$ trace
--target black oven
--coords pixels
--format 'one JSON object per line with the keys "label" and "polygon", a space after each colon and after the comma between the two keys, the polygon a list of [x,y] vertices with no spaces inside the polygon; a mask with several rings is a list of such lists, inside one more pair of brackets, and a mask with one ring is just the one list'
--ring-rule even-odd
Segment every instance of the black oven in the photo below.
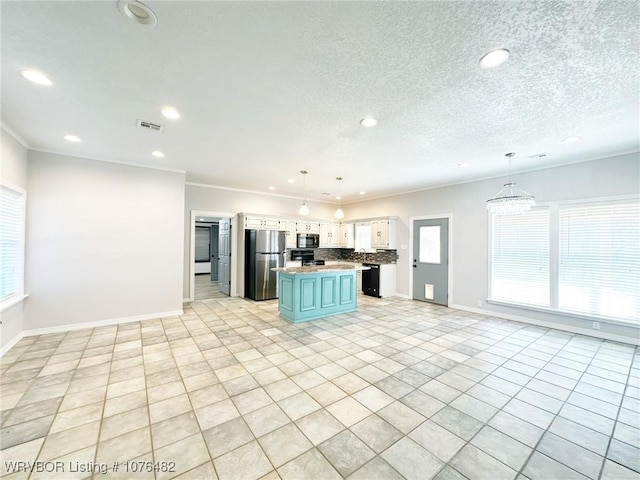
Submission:
{"label": "black oven", "polygon": [[297,248],[319,248],[319,234],[299,233],[297,235]]}
{"label": "black oven", "polygon": [[314,250],[300,250],[292,249],[291,252],[291,261],[301,261],[301,266],[310,266],[325,265],[325,260],[318,260],[314,259]]}

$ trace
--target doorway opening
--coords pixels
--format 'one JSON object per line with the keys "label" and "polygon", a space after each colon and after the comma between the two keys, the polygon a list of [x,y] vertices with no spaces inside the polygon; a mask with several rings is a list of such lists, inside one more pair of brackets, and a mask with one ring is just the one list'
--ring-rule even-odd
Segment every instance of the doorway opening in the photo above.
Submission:
{"label": "doorway opening", "polygon": [[189,301],[202,300],[231,295],[234,277],[231,273],[235,262],[231,255],[232,229],[231,227],[233,215],[225,212],[201,211],[191,210],[189,277]]}
{"label": "doorway opening", "polygon": [[195,231],[195,263],[194,267],[195,281],[195,285],[194,300],[202,300],[215,297],[218,292],[218,282],[219,278],[218,271],[219,244],[218,240],[219,232],[219,219],[211,217],[198,217],[196,220]]}

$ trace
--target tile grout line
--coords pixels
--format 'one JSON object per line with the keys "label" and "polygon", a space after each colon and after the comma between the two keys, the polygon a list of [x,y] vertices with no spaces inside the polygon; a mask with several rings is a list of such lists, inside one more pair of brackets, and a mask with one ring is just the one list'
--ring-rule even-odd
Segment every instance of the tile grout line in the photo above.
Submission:
{"label": "tile grout line", "polygon": [[[299,357],[294,355],[296,361],[302,361],[307,368],[304,372],[315,372],[319,373],[317,369],[326,364],[318,364],[314,361],[310,363],[304,362],[304,358],[319,356],[327,360],[329,365],[338,363],[324,353],[335,348],[339,349],[348,356],[341,358],[353,357],[360,352],[370,350],[375,352],[377,347],[381,347],[387,344],[380,344],[374,347],[367,345],[367,340],[372,339],[381,333],[377,331],[375,335],[369,334],[365,334],[366,327],[358,316],[352,316],[320,326],[304,325],[306,326],[292,327],[291,329],[283,328],[273,316],[272,309],[266,309],[244,308],[241,304],[240,308],[235,304],[230,308],[223,306],[219,306],[225,310],[222,316],[216,316],[215,320],[205,320],[202,315],[206,315],[206,312],[193,309],[186,314],[190,317],[184,320],[183,315],[179,317],[184,331],[188,333],[190,340],[195,338],[193,333],[198,329],[200,325],[206,326],[208,330],[217,338],[213,325],[214,322],[228,325],[224,331],[229,331],[236,334],[237,341],[221,342],[221,347],[224,347],[227,352],[234,357],[236,363],[244,367],[245,362],[242,361],[235,355],[246,350],[242,348],[238,349],[229,349],[233,346],[238,346],[242,343],[249,345],[253,348],[258,350],[262,347],[255,346],[253,342],[258,340],[251,336],[259,333],[262,329],[277,328],[282,332],[276,336],[280,337],[285,336],[285,338],[281,338],[270,343],[277,346],[281,343],[287,343],[291,350],[304,347],[311,347],[313,353]],[[390,373],[383,369],[386,378],[395,378],[401,381],[395,374],[407,369],[413,369],[417,364],[425,361],[434,356],[439,355],[441,352],[450,350],[458,352],[455,348],[480,336],[482,332],[489,332],[497,330],[501,330],[499,340],[489,337],[484,338],[491,339],[493,343],[486,346],[475,355],[470,355],[469,358],[449,368],[440,374],[441,375],[456,368],[458,365],[465,365],[465,362],[474,358],[482,352],[494,346],[500,347],[501,343],[506,341],[512,346],[516,346],[521,347],[516,351],[509,350],[510,356],[503,361],[490,372],[486,372],[480,369],[475,369],[484,374],[483,379],[492,374],[498,369],[502,367],[510,371],[518,372],[514,367],[516,365],[505,366],[509,361],[520,362],[513,358],[520,354],[540,341],[544,341],[546,335],[558,332],[553,329],[544,329],[544,333],[539,333],[538,328],[527,333],[527,326],[523,327],[516,322],[499,322],[495,323],[491,322],[492,328],[473,331],[468,330],[477,327],[481,320],[476,321],[471,325],[464,327],[464,320],[455,316],[455,327],[447,327],[441,323],[445,319],[446,315],[434,315],[430,311],[431,315],[426,315],[418,324],[414,325],[408,324],[409,320],[404,321],[400,319],[395,319],[391,320],[397,326],[404,336],[400,337],[390,336],[390,343],[401,342],[403,338],[408,337],[423,341],[420,344],[408,343],[406,347],[396,352],[410,355],[409,351],[418,348],[422,345],[435,339],[444,338],[451,334],[460,338],[451,338],[436,344],[444,349],[437,354],[428,350],[424,350],[431,355],[425,358],[415,357],[417,361],[408,365],[402,362],[398,362],[404,367],[398,372]],[[546,343],[540,346],[550,349],[553,348],[555,351],[547,361],[540,367],[528,365],[537,369],[536,375],[552,363],[561,367],[564,366],[553,361],[564,358],[559,356],[564,350],[570,346],[572,340],[582,338],[582,336],[574,335],[570,335],[561,347],[554,346],[554,337],[550,337]],[[140,336],[142,360],[142,366],[145,384],[145,395],[148,412],[147,413],[149,423],[152,458],[155,458],[155,451],[151,426],[151,422],[149,398],[149,387],[145,367],[145,359],[142,332],[143,328],[142,322],[137,322],[137,329]],[[97,458],[99,441],[102,434],[102,425],[106,408],[106,396],[108,392],[109,385],[109,380],[116,371],[113,370],[113,357],[117,344],[117,328],[116,335],[111,345],[111,349],[112,356],[109,371],[107,375],[107,382],[103,398],[102,413],[98,434],[98,438],[93,458]],[[587,370],[597,359],[597,354],[600,352],[606,353],[604,347],[610,343],[601,341],[596,349],[592,354],[584,369],[575,372],[581,372],[572,389],[561,387],[569,392],[566,400],[562,401],[563,406],[567,403],[569,396],[574,393],[582,378],[588,373]],[[178,372],[180,376],[182,385],[185,389],[191,410],[195,413],[194,406],[186,388],[185,377],[182,370],[177,363],[178,357],[175,356],[174,347],[169,340],[165,337]],[[631,372],[634,365],[634,353],[632,353],[631,365],[627,368],[626,385],[617,409],[616,419],[614,421],[614,428],[617,423],[622,410],[622,403],[626,397],[625,392],[630,388],[629,384]],[[550,427],[559,415],[559,413],[554,413],[542,408],[541,410],[551,414],[552,420],[543,432],[538,441],[521,468],[520,472],[525,468],[534,452],[535,452],[543,437],[549,430]],[[468,393],[468,390],[474,386],[480,384],[481,380],[476,381],[461,374],[461,377],[473,382],[472,386],[461,392],[449,402],[442,402],[446,405],[448,405],[457,398],[464,394],[470,395],[475,400],[487,403],[482,399]],[[257,383],[256,389],[264,390],[267,395],[273,403],[270,404],[279,405],[264,388],[266,386],[257,381],[255,374],[265,370],[261,369],[254,372],[247,370],[247,374]],[[521,385],[517,392],[508,395],[496,390],[497,393],[501,393],[508,396],[510,402],[521,392],[530,385],[535,376],[531,376],[527,375],[528,379],[525,384]],[[438,331],[438,335],[427,340],[418,336],[422,333],[428,331],[428,327],[424,326],[424,322],[436,327],[433,329]],[[404,394],[397,398],[393,395],[393,402],[398,402],[410,408],[417,413],[419,412],[400,400],[420,389],[412,384],[407,384],[412,387],[411,391]],[[339,342],[333,343],[329,341],[332,337],[317,335],[318,334],[338,330],[341,332],[332,338],[349,339],[346,344]],[[329,465],[333,465],[317,446],[311,442],[312,447],[294,458],[288,460],[284,465],[290,462],[294,461],[312,450],[317,449],[321,456],[328,461]],[[380,316],[374,316],[369,319],[374,321],[373,326],[382,325],[391,314],[382,311]],[[482,424],[481,429],[467,440],[464,445],[468,445],[484,426],[487,426],[489,421],[496,415],[503,410],[506,403],[498,409],[487,421]],[[398,308],[401,316],[411,317],[411,321],[415,321],[420,318],[415,314],[415,309],[402,310]],[[249,392],[253,389],[233,395],[229,395],[230,391],[227,391],[222,381],[219,383],[226,393],[227,397],[236,409],[233,398],[243,394]],[[203,430],[199,428],[200,437],[204,444],[214,471],[216,471],[214,462],[203,435]],[[376,384],[369,381],[355,373],[355,371],[349,368],[345,368],[346,372],[357,376],[369,385],[379,389]],[[65,391],[67,393],[78,372],[77,366],[67,386]],[[354,472],[365,466],[374,459],[381,456],[374,451],[374,456],[366,462],[358,467]],[[28,393],[32,385],[38,377],[37,376],[32,380],[28,384],[21,397]],[[254,330],[247,333],[238,333],[236,329],[250,327]],[[343,387],[337,387],[348,396],[344,398],[351,398],[357,402],[360,403],[353,395],[343,390]],[[323,378],[321,385],[327,383],[335,385],[331,379],[320,374]],[[314,387],[304,388],[300,387],[302,392],[306,393],[317,402],[314,396],[309,393],[309,390]],[[315,411],[321,411],[341,400],[337,400],[327,405],[320,404],[320,409]],[[293,424],[299,431],[300,429],[285,411],[284,414],[289,420],[288,425]],[[344,427],[341,432],[348,431],[357,437],[357,435],[350,429],[354,426],[348,427],[342,423]],[[607,453],[613,440],[613,431],[608,437]],[[425,422],[423,422],[415,428],[403,435],[402,438],[407,438],[417,428]],[[232,327],[229,326],[229,321],[238,321],[243,324]],[[92,332],[85,344],[82,353],[87,350],[90,339],[94,332]],[[571,377],[564,377],[565,374],[548,371],[557,376],[573,380]],[[443,470],[445,466],[449,465],[449,462],[444,462],[443,466],[433,475],[436,475]],[[377,411],[372,411],[372,413],[360,421],[364,421],[374,415],[377,415]],[[606,460],[606,452],[600,470],[600,476],[601,476]],[[580,394],[593,399],[600,400],[596,397],[592,397],[592,392],[584,394]],[[191,320],[196,320],[192,317],[197,317],[199,320],[199,325],[191,324]],[[65,393],[54,417],[53,422],[58,413],[66,394]],[[425,384],[439,378],[426,375],[429,379]],[[277,471],[270,459],[267,458],[272,468],[272,473]],[[59,341],[58,349],[69,334],[68,331],[64,338]],[[384,359],[388,359],[397,353],[392,354],[383,354]],[[535,407],[529,400],[517,400]],[[201,354],[204,352],[196,341],[195,344]],[[215,313],[213,309],[209,306],[205,305],[210,313]],[[367,361],[367,366],[375,366],[375,362]],[[276,365],[272,363],[273,367],[281,371],[279,367],[283,363]],[[520,333],[524,334],[525,339],[515,337]],[[354,347],[349,350],[341,349],[347,345]],[[244,414],[240,413],[239,417],[246,423],[244,419]],[[27,350],[18,356],[16,360],[27,353]],[[255,434],[251,431],[252,438],[257,441]],[[510,338],[518,341],[512,343],[507,340]],[[603,373],[592,374],[599,378]],[[40,450],[40,452],[46,441],[47,433]],[[535,332],[538,335],[534,339],[531,334]],[[206,462],[189,470],[193,470],[205,464]],[[213,369],[207,360],[207,364],[213,373]],[[588,412],[590,411],[578,406],[574,406]],[[537,394],[544,395],[543,393],[534,390]],[[431,418],[424,415],[427,422]],[[291,379],[290,375],[286,374],[286,378]],[[522,346],[521,342],[529,341]],[[540,350],[540,353],[546,353],[545,350]],[[80,358],[78,362],[82,362],[82,354]],[[392,465],[388,464],[390,468],[395,469]],[[264,319],[258,318],[264,314]],[[514,331],[514,326],[520,326]],[[391,448],[396,442],[386,448]],[[562,438],[565,440],[573,443],[573,441]],[[234,335],[225,338],[231,339]],[[573,367],[564,367],[573,370]],[[485,385],[485,387],[494,390],[494,389]],[[509,435],[504,434],[510,438],[514,438]],[[46,367],[46,362],[41,369]],[[53,423],[49,427],[48,432],[49,432]],[[308,438],[303,432],[303,437]],[[217,306],[221,302],[215,302]],[[561,337],[566,339],[568,337],[565,336]],[[160,319],[152,321],[162,321]],[[329,348],[330,344],[334,348]],[[360,348],[359,352],[354,352]],[[493,456],[483,451],[493,458]],[[369,445],[365,443],[370,450]],[[498,458],[496,460],[502,463]],[[488,405],[493,406],[490,402]],[[520,442],[518,439],[513,440]],[[285,347],[284,351],[288,351]],[[263,354],[262,358],[266,358]],[[311,415],[313,412],[305,416]],[[330,437],[327,441],[334,437]],[[549,397],[558,400],[554,397]],[[611,403],[605,400],[606,403]],[[526,420],[520,419],[525,422]]]}
{"label": "tile grout line", "polygon": [[[613,442],[618,423],[618,419],[620,415],[626,392],[629,387],[629,381],[633,367],[635,359],[638,353],[638,347],[636,346],[632,354],[630,364],[627,373],[625,387],[621,396],[620,403],[618,406],[616,416],[613,427],[612,432],[608,439],[607,446],[604,456],[604,460],[600,470],[598,478],[601,479],[605,468],[612,442]],[[619,463],[612,460],[609,460],[615,463],[620,465]],[[628,468],[624,464],[623,467]]]}
{"label": "tile grout line", "polygon": [[[594,351],[593,355],[592,355],[590,360],[586,367],[583,371],[580,376],[576,381],[575,385],[570,389],[567,388],[567,390],[570,390],[566,400],[563,401],[563,407],[568,404],[568,400],[572,393],[574,393],[576,387],[587,372],[588,369],[591,365],[604,344],[606,344],[605,341],[600,341],[598,345],[598,349]],[[550,433],[554,435],[554,433],[549,431],[550,427],[556,419],[560,416],[560,411],[562,408],[557,413],[553,414],[553,420],[549,424],[549,425],[544,431],[537,443],[536,446],[523,466],[519,472],[519,474],[523,474],[522,472],[524,468],[528,463],[530,459],[533,454],[533,452],[538,451],[538,447],[543,438],[546,433]],[[606,462],[606,450],[604,457],[591,450],[581,446],[572,441],[567,439],[563,437],[560,438],[588,451],[602,457],[602,460],[600,468],[599,473],[601,472]],[[558,460],[552,458],[553,460],[570,469],[582,475],[588,476],[582,473],[567,465],[566,465]],[[565,344],[562,349],[557,352],[545,365],[545,366],[549,364],[553,359],[557,357],[560,352],[568,345]],[[575,335],[571,335],[571,339],[576,338],[580,338]],[[589,427],[582,425],[584,427],[593,430]],[[610,437],[611,439],[613,435],[613,430]],[[557,374],[559,375],[564,377],[562,374]],[[540,454],[544,455],[541,451]],[[573,420],[566,419],[569,420],[573,422]],[[569,378],[568,376],[564,378]],[[568,405],[573,405],[572,403]],[[598,476],[595,480],[597,480]]]}

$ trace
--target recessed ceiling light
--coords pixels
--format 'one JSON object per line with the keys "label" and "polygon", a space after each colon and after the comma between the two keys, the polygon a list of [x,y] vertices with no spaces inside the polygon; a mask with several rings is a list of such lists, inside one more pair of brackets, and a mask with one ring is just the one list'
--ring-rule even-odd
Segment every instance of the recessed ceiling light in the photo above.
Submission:
{"label": "recessed ceiling light", "polygon": [[271,190],[275,190],[275,187],[273,186],[269,186],[268,189]]}
{"label": "recessed ceiling light", "polygon": [[579,142],[581,139],[580,137],[576,136],[571,136],[564,139],[559,143],[564,144],[571,144]]}
{"label": "recessed ceiling light", "polygon": [[52,82],[47,76],[40,72],[35,70],[22,70],[21,73],[23,77],[32,82],[40,85],[47,86],[51,86]]}
{"label": "recessed ceiling light", "polygon": [[291,184],[296,182],[295,181],[295,180],[291,178],[290,177],[287,181],[287,183]]}
{"label": "recessed ceiling light", "polygon": [[337,200],[341,200],[341,196],[336,196],[335,199]]}
{"label": "recessed ceiling light", "polygon": [[464,162],[463,163],[459,163],[458,166],[460,168],[466,168],[470,166],[470,163]]}
{"label": "recessed ceiling light", "polygon": [[484,69],[494,68],[503,64],[508,59],[510,54],[509,50],[502,48],[490,51],[481,57],[479,61],[479,66]]}
{"label": "recessed ceiling light", "polygon": [[366,194],[366,192],[364,191],[360,191],[359,194],[362,195]]}
{"label": "recessed ceiling light", "polygon": [[118,3],[118,8],[121,13],[131,20],[139,24],[150,27],[154,27],[157,23],[157,18],[154,12],[147,6],[139,1],[131,0],[120,0]]}
{"label": "recessed ceiling light", "polygon": [[78,137],[74,135],[69,134],[62,137],[66,140],[70,142],[77,143],[81,142],[81,139]]}
{"label": "recessed ceiling light", "polygon": [[152,152],[152,155],[157,158],[164,158],[165,156],[163,152],[156,150]]}
{"label": "recessed ceiling light", "polygon": [[162,115],[170,119],[178,119],[180,118],[180,114],[174,107],[168,106],[164,106],[161,110]]}
{"label": "recessed ceiling light", "polygon": [[367,127],[372,127],[378,124],[378,120],[376,118],[370,117],[364,117],[360,122],[362,126]]}

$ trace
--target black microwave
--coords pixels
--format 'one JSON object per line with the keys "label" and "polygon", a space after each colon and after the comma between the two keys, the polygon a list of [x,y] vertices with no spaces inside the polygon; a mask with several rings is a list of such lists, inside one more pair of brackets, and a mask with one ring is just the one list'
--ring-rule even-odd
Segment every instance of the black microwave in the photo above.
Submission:
{"label": "black microwave", "polygon": [[319,234],[297,233],[297,248],[319,248]]}

